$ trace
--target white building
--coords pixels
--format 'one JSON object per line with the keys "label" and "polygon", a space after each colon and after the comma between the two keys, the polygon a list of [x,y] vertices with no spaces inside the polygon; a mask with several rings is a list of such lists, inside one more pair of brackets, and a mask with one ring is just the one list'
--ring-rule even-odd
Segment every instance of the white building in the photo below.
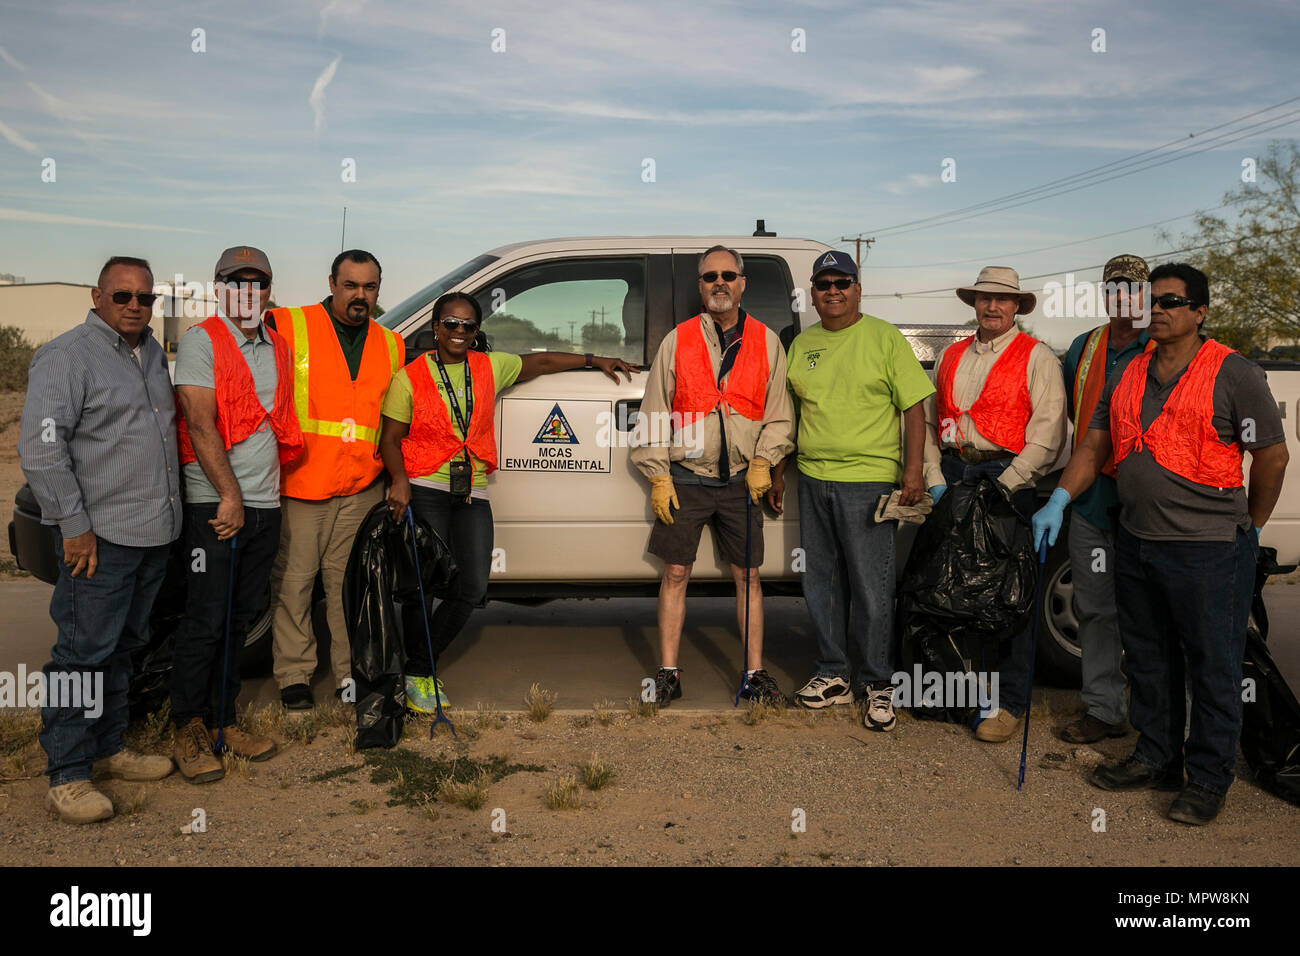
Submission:
{"label": "white building", "polygon": [[[0,283],[0,327],[18,327],[29,342],[38,346],[84,322],[87,312],[92,308],[91,285],[59,282],[41,283]],[[171,284],[161,283],[154,287],[160,295],[153,308],[154,318],[151,325],[167,351],[172,353],[184,332],[215,311],[215,301],[195,284],[190,287],[178,284],[174,295]]]}

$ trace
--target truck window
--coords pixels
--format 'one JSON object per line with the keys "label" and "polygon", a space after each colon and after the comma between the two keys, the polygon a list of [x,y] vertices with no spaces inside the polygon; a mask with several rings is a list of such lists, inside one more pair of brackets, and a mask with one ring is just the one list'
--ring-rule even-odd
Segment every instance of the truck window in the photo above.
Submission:
{"label": "truck window", "polygon": [[[746,288],[741,301],[741,308],[779,334],[788,329],[791,337],[798,332],[798,318],[792,307],[793,287],[785,261],[778,257],[756,255],[752,256],[742,253],[744,257],[746,280]],[[699,295],[697,269],[698,255],[674,254],[674,320],[679,323],[700,313],[702,308]]]}
{"label": "truck window", "polygon": [[493,350],[523,354],[540,351],[592,352],[642,364],[645,360],[646,292],[646,263],[644,257],[595,257],[548,261],[524,266],[497,279],[474,293],[484,315],[484,329]]}

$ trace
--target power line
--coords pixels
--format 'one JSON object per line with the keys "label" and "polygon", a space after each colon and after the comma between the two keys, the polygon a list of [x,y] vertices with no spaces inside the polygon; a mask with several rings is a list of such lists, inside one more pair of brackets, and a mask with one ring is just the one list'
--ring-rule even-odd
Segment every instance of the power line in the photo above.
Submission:
{"label": "power line", "polygon": [[[1229,244],[1245,240],[1275,235],[1293,233],[1293,229],[1281,229],[1260,233],[1254,236],[1240,236],[1196,246],[1147,254],[1145,258],[1154,260]],[[936,289],[889,293],[863,294],[861,298],[897,298],[931,296],[951,294],[957,287],[950,286]],[[1063,269],[1051,272],[1019,277],[1023,280],[1031,280],[1072,273],[1079,273],[1104,267],[1104,262],[1091,265]]]}
{"label": "power line", "polygon": [[[1180,148],[1174,151],[1176,158],[1185,158],[1203,150],[1192,152],[1184,152],[1194,145],[1199,146],[1207,140],[1197,138],[1225,127],[1232,126],[1263,113],[1267,113],[1300,100],[1300,95],[1265,108],[1244,115],[1201,131],[1184,139],[1172,140],[1166,143],[1090,169],[986,201],[947,212],[908,221],[876,230],[877,234],[884,233],[917,230],[910,228],[927,223],[939,224],[936,220],[947,220],[964,213],[980,210],[984,210],[1018,199],[1048,190],[1055,186],[1070,184],[1093,178],[1108,170],[1115,172],[1117,167],[1123,167],[1132,165],[1143,158],[1177,144],[1181,144]],[[1211,138],[1210,142],[1224,137],[1258,131],[1254,128],[1279,120],[1279,116],[1273,116],[1237,130],[1232,130]],[[1036,197],[1033,201],[1073,190],[1058,190]],[[1090,184],[1095,185],[1121,176],[1105,176]],[[1173,160],[1163,160],[1162,162],[1140,167],[1144,169]],[[1131,172],[1141,171],[1132,168]],[[1294,114],[1283,114],[1289,116]]]}

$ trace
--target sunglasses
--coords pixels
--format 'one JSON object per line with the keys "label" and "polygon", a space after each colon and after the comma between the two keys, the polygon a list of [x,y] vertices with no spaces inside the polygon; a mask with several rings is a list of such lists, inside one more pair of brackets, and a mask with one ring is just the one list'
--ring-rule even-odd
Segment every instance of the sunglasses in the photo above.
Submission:
{"label": "sunglasses", "polygon": [[706,284],[714,283],[720,276],[724,282],[729,283],[736,281],[736,279],[743,276],[744,274],[728,270],[723,272],[711,271],[700,274],[699,279]]}
{"label": "sunglasses", "polygon": [[115,304],[121,306],[125,306],[134,298],[137,300],[140,306],[147,308],[151,307],[158,297],[158,293],[136,293],[128,291],[116,291],[111,294],[111,301]]}
{"label": "sunglasses", "polygon": [[1170,293],[1166,293],[1151,300],[1153,305],[1158,305],[1161,309],[1166,311],[1185,306],[1190,306],[1195,307],[1194,301],[1189,298]]}
{"label": "sunglasses", "polygon": [[441,326],[446,330],[452,332],[462,329],[468,332],[476,332],[479,327],[479,323],[474,320],[449,318],[440,319]]}
{"label": "sunglasses", "polygon": [[812,284],[814,289],[823,292],[828,291],[832,286],[836,289],[841,291],[846,290],[853,285],[854,280],[847,278],[841,278],[837,279],[820,279],[814,280]]}

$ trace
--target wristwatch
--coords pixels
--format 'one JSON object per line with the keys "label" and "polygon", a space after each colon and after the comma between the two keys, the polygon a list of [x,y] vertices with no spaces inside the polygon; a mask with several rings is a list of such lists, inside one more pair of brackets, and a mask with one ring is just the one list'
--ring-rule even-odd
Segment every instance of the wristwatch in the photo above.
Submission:
{"label": "wristwatch", "polygon": [[584,369],[590,369],[594,368],[594,357],[593,353],[586,353],[585,358],[585,362]]}

